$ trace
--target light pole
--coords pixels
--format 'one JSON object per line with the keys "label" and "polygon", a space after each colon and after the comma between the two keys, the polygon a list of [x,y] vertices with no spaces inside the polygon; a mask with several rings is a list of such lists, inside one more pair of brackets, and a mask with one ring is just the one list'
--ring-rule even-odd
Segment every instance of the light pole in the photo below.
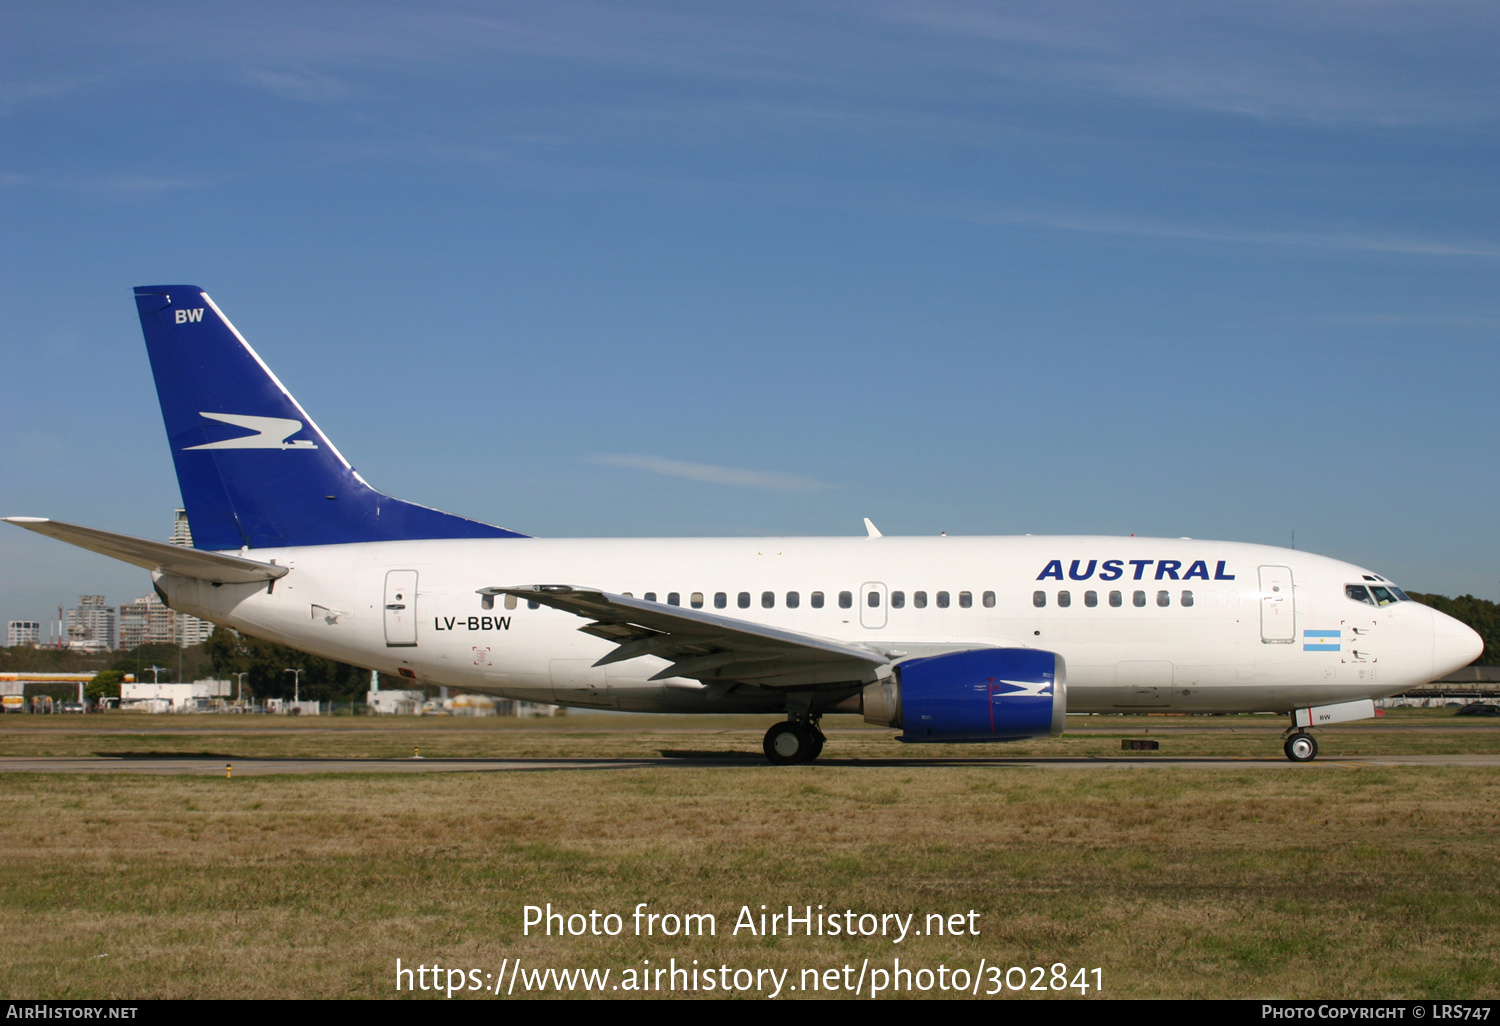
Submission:
{"label": "light pole", "polygon": [[146,668],[148,670],[153,673],[153,684],[159,683],[159,672],[168,668],[166,668],[153,665]]}
{"label": "light pole", "polygon": [[237,704],[243,706],[243,677],[248,675],[248,672],[239,672],[232,675],[237,677]]}
{"label": "light pole", "polygon": [[294,673],[294,705],[300,703],[299,695],[300,679],[300,675],[304,668],[286,668],[285,672]]}

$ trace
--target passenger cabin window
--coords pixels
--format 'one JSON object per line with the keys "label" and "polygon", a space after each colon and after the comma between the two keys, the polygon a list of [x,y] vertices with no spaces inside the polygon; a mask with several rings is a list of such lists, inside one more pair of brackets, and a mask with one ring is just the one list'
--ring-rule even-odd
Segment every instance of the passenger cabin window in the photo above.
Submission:
{"label": "passenger cabin window", "polygon": [[800,594],[796,591],[789,591],[786,595],[786,606],[789,608],[798,608],[800,604]]}
{"label": "passenger cabin window", "polygon": [[962,608],[971,608],[973,601],[972,593],[967,591],[963,591],[959,593],[959,606]]}
{"label": "passenger cabin window", "polygon": [[1084,605],[1089,608],[1097,607],[1098,603],[1098,593],[1095,591],[1086,591],[1084,594]]}
{"label": "passenger cabin window", "polygon": [[697,609],[703,608],[704,603],[704,595],[700,592],[693,592],[690,597],[690,607]]}
{"label": "passenger cabin window", "polygon": [[517,608],[518,603],[517,596],[508,594],[504,598],[504,607],[508,610],[513,610]]}
{"label": "passenger cabin window", "polygon": [[1157,606],[1162,608],[1169,607],[1170,603],[1170,592],[1163,590],[1157,592]]}
{"label": "passenger cabin window", "polygon": [[761,597],[761,604],[762,608],[769,609],[774,608],[775,597],[774,592],[768,591],[764,591]]}
{"label": "passenger cabin window", "polygon": [[533,600],[527,600],[527,608],[531,610],[535,610],[541,607],[540,606],[539,603]]}
{"label": "passenger cabin window", "polygon": [[654,592],[646,592],[643,596],[644,600],[647,601],[653,602],[657,601],[657,594]]}
{"label": "passenger cabin window", "polygon": [[852,593],[848,591],[840,591],[838,598],[838,604],[840,609],[848,609],[852,608],[853,602]]}
{"label": "passenger cabin window", "polygon": [[727,594],[723,592],[716,592],[714,596],[714,607],[717,609],[723,609],[727,607]]}
{"label": "passenger cabin window", "polygon": [[913,606],[916,608],[926,608],[928,603],[928,597],[926,591],[916,591],[913,595]]}
{"label": "passenger cabin window", "polygon": [[667,604],[675,606],[680,606],[680,594],[676,592],[670,592],[667,597]]}
{"label": "passenger cabin window", "polygon": [[905,605],[905,592],[900,590],[890,592],[890,604],[892,608],[903,608]]}
{"label": "passenger cabin window", "polygon": [[737,602],[738,608],[745,609],[750,608],[751,602],[751,596],[749,592],[739,592],[737,598]]}
{"label": "passenger cabin window", "polygon": [[1133,593],[1133,604],[1137,607],[1146,607],[1146,592],[1138,590]]}
{"label": "passenger cabin window", "polygon": [[1192,591],[1188,590],[1184,590],[1181,594],[1181,605],[1185,607],[1192,607],[1194,604],[1194,595]]}
{"label": "passenger cabin window", "polygon": [[1059,591],[1057,597],[1057,603],[1059,607],[1066,608],[1071,607],[1071,595],[1069,591]]}
{"label": "passenger cabin window", "polygon": [[1123,603],[1122,593],[1119,591],[1110,591],[1108,600],[1111,607],[1120,608]]}
{"label": "passenger cabin window", "polygon": [[994,608],[996,604],[996,596],[994,591],[984,591],[982,598],[982,603],[985,608]]}
{"label": "passenger cabin window", "polygon": [[1033,594],[1033,607],[1042,608],[1046,606],[1046,593],[1043,591],[1035,591]]}
{"label": "passenger cabin window", "polygon": [[938,608],[948,608],[950,605],[950,597],[948,591],[939,591],[936,595],[936,604]]}
{"label": "passenger cabin window", "polygon": [[810,596],[810,603],[813,608],[820,609],[824,607],[824,593],[820,591],[813,591]]}
{"label": "passenger cabin window", "polygon": [[872,589],[867,595],[867,605],[871,608],[878,608],[881,603],[880,593]]}

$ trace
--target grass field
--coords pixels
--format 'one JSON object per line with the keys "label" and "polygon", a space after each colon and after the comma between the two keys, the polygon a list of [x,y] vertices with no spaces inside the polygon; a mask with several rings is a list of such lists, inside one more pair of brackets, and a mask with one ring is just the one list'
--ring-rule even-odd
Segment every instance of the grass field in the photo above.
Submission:
{"label": "grass field", "polygon": [[[402,758],[418,747],[424,757],[536,758],[572,756],[647,757],[688,752],[760,755],[762,734],[779,716],[673,716],[584,714],[550,719],[495,717],[291,717],[118,713],[101,715],[0,716],[0,756],[52,756],[198,754],[229,758]],[[893,741],[894,731],[868,726],[857,716],[826,716],[822,724],[829,737],[824,760],[1034,756],[1075,757],[1121,756],[1121,738],[1154,738],[1163,744],[1158,753],[1134,753],[1136,757],[1196,756],[1281,758],[1282,718],[1258,716],[1070,716],[1063,737],[998,745],[905,745]],[[1318,730],[1323,758],[1345,755],[1500,753],[1500,719],[1456,718],[1451,709],[1394,710],[1383,718]]]}
{"label": "grass field", "polygon": [[[623,970],[688,964],[785,970],[793,987],[806,969],[885,967],[977,969],[978,965],[1099,967],[1106,997],[1494,997],[1500,973],[1500,770],[1447,768],[1357,769],[1317,764],[1274,772],[1233,768],[1067,771],[1011,766],[838,766],[840,755],[934,756],[934,748],[897,745],[852,723],[829,740],[833,764],[775,769],[742,759],[720,766],[413,776],[377,774],[224,778],[10,774],[1,777],[0,992],[7,997],[393,997],[396,962],[497,973],[505,965]],[[405,755],[417,743],[427,755],[600,755],[758,749],[759,728],[713,722],[601,717],[534,722],[343,719],[301,724],[268,718],[57,716],[0,719],[0,754],[186,751],[248,755]],[[1119,736],[1159,736],[1165,754],[1278,755],[1277,723],[1245,718],[1070,719],[1070,734],[1037,750],[1119,753]],[[766,937],[730,933],[743,905],[918,915],[977,912],[978,936]],[[1493,752],[1499,729],[1427,711],[1323,736],[1323,750]],[[548,903],[567,912],[619,912],[626,927],[618,937],[523,937],[523,905]],[[629,914],[640,901],[651,911],[716,915],[716,937],[634,937]]]}

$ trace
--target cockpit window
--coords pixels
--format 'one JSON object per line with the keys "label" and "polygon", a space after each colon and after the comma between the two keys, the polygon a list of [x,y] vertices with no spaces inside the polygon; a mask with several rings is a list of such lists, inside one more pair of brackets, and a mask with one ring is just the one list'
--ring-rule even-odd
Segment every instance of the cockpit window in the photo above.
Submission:
{"label": "cockpit window", "polygon": [[1414,601],[1402,590],[1392,585],[1390,591],[1396,596],[1399,601]]}
{"label": "cockpit window", "polygon": [[1365,586],[1354,584],[1346,585],[1346,595],[1349,599],[1374,605],[1375,603]]}
{"label": "cockpit window", "polygon": [[1370,589],[1374,595],[1378,606],[1385,606],[1399,601],[1387,588],[1379,586],[1372,586]]}

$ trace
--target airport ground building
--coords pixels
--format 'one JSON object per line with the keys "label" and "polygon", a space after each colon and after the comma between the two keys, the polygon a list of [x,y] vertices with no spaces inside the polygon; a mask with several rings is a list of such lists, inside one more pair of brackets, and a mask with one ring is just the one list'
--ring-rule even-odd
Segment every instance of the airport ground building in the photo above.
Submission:
{"label": "airport ground building", "polygon": [[153,712],[181,712],[196,708],[207,708],[217,699],[229,699],[233,693],[233,681],[206,679],[188,683],[126,682],[121,684],[120,703],[122,708],[137,706]]}

